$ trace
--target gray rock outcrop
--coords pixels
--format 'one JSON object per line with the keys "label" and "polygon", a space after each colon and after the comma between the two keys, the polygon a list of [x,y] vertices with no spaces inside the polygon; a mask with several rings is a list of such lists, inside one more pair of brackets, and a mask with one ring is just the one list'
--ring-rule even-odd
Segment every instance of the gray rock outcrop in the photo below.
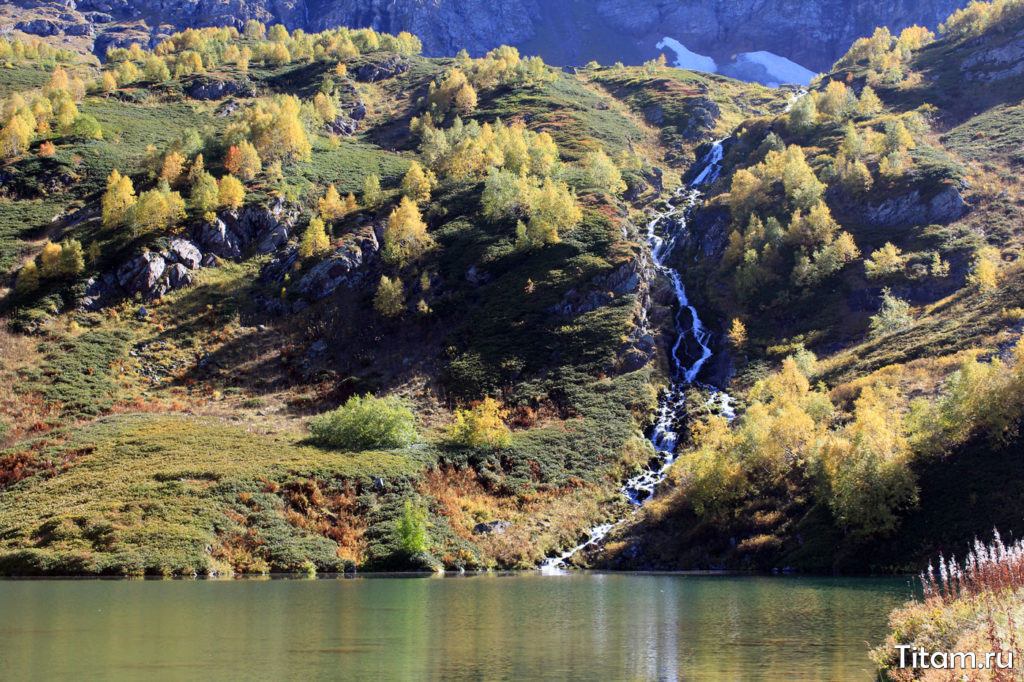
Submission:
{"label": "gray rock outcrop", "polygon": [[864,216],[865,222],[872,225],[887,227],[921,224],[944,224],[960,218],[970,209],[954,186],[948,186],[928,200],[922,199],[920,192],[916,189],[906,194],[888,199],[876,205],[867,205]]}

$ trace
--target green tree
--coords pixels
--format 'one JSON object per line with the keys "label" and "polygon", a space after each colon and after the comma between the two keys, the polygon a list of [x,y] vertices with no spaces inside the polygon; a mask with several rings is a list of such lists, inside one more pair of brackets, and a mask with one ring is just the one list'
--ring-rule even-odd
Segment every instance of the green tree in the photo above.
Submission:
{"label": "green tree", "polygon": [[157,188],[143,193],[139,196],[138,200],[132,207],[129,223],[135,236],[173,228],[177,223],[185,217],[185,203],[180,194],[172,190],[166,180],[161,180]]}
{"label": "green tree", "polygon": [[882,293],[882,301],[878,313],[870,317],[869,322],[871,336],[880,336],[898,331],[906,328],[913,324],[913,317],[911,313],[909,304],[904,300],[894,296],[889,289],[885,288]]}
{"label": "green tree", "polygon": [[238,177],[245,182],[251,182],[262,170],[262,162],[256,148],[247,140],[243,139],[236,145],[230,145],[224,164],[226,169],[232,174]]}
{"label": "green tree", "polygon": [[145,62],[144,72],[147,80],[153,82],[163,82],[170,79],[170,72],[164,59],[156,55],[151,55]]}
{"label": "green tree", "polygon": [[347,212],[344,204],[341,199],[340,195],[334,184],[330,184],[327,189],[324,197],[318,200],[318,208],[321,218],[325,221],[333,221],[338,220],[345,216]]}
{"label": "green tree", "polygon": [[747,337],[747,332],[746,327],[742,321],[738,318],[734,318],[730,326],[727,336],[730,344],[734,350],[739,351],[746,345]]}
{"label": "green tree", "polygon": [[383,274],[373,301],[374,309],[380,314],[386,317],[393,318],[400,316],[405,312],[404,287],[402,281],[398,278],[392,279]]}
{"label": "green tree", "polygon": [[20,295],[25,295],[33,292],[38,289],[40,281],[40,277],[38,269],[34,261],[29,261],[19,270],[15,286],[16,293]]}
{"label": "green tree", "polygon": [[482,213],[488,219],[493,221],[505,218],[526,215],[530,209],[531,198],[535,188],[527,177],[503,169],[491,168],[488,172],[481,198]]}
{"label": "green tree", "polygon": [[243,204],[245,197],[245,190],[241,181],[230,174],[224,176],[220,179],[218,195],[218,205],[223,208],[232,209],[237,209]]}
{"label": "green tree", "polygon": [[413,443],[417,439],[416,421],[413,411],[407,402],[396,396],[380,398],[368,394],[349,398],[341,408],[316,416],[310,420],[309,429],[315,440],[325,445],[351,450],[386,449],[400,448]]}
{"label": "green tree", "polygon": [[72,239],[67,239],[61,243],[61,249],[60,272],[63,277],[74,277],[78,275],[83,271],[85,266],[83,249],[81,244],[78,240]]}
{"label": "green tree", "polygon": [[584,159],[584,165],[593,184],[609,194],[617,195],[626,190],[626,185],[618,168],[602,149],[588,153]]}
{"label": "green tree", "polygon": [[886,121],[885,128],[885,142],[887,153],[891,153],[904,151],[915,148],[914,140],[902,120],[896,119]]}
{"label": "green tree", "polygon": [[805,132],[811,129],[818,120],[818,112],[814,97],[808,96],[801,97],[794,102],[788,115],[789,126],[797,132]]}
{"label": "green tree", "polygon": [[560,241],[560,231],[571,231],[582,221],[582,211],[574,194],[564,182],[555,182],[549,176],[531,196],[530,217],[525,226],[525,233],[516,236],[521,238],[519,247],[539,246]]}
{"label": "green tree", "polygon": [[48,241],[43,246],[39,257],[40,267],[40,274],[45,278],[49,279],[61,276],[61,260],[62,250],[58,244]]}
{"label": "green tree", "polygon": [[201,214],[216,209],[219,203],[219,187],[215,178],[207,172],[203,172],[196,180],[191,189],[189,204],[193,211]]}
{"label": "green tree", "polygon": [[979,292],[987,293],[995,290],[1001,278],[1000,268],[1001,262],[1001,255],[998,249],[991,247],[983,247],[976,252],[972,263],[972,267],[967,279],[969,284],[975,287]]}
{"label": "green tree", "polygon": [[84,140],[95,140],[102,139],[102,129],[100,124],[96,118],[88,114],[81,114],[76,116],[71,126],[70,132],[73,137]]}
{"label": "green tree", "polygon": [[889,241],[884,246],[874,251],[869,258],[864,261],[867,276],[872,279],[882,279],[903,272],[905,265],[906,259],[902,254],[901,250]]}
{"label": "green tree", "polygon": [[856,107],[856,112],[862,116],[869,117],[877,115],[882,110],[882,104],[875,92],[870,86],[865,85],[861,92],[859,100]]}
{"label": "green tree", "polygon": [[365,180],[362,195],[362,204],[368,208],[374,208],[378,206],[383,199],[379,177],[374,173],[370,173]]}
{"label": "green tree", "polygon": [[821,455],[829,490],[828,501],[838,521],[845,527],[862,536],[887,535],[897,528],[901,512],[916,505],[918,497],[916,478],[910,467],[910,448],[903,420],[898,417],[903,406],[896,391],[890,387],[876,385],[864,387],[855,403],[854,420],[829,437]]}
{"label": "green tree", "polygon": [[428,513],[425,508],[414,505],[411,501],[406,501],[402,513],[396,524],[396,530],[399,546],[402,551],[411,556],[428,551],[430,544],[428,533]]}
{"label": "green tree", "polygon": [[413,161],[410,166],[401,183],[401,190],[404,196],[408,197],[418,204],[429,202],[432,189],[436,186],[436,178],[432,172],[423,168],[418,162]]}

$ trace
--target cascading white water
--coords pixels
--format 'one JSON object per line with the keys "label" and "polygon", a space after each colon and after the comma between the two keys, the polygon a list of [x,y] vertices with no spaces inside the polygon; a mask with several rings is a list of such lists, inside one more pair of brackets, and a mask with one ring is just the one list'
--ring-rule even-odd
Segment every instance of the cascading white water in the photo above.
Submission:
{"label": "cascading white water", "polygon": [[[625,482],[620,490],[635,508],[653,495],[656,486],[666,477],[668,469],[675,459],[679,436],[675,429],[684,414],[686,387],[695,381],[702,367],[713,354],[709,345],[710,333],[704,326],[695,309],[689,302],[680,273],[666,264],[671,255],[677,239],[686,228],[686,215],[700,195],[698,187],[715,181],[720,175],[724,150],[721,141],[717,141],[699,163],[700,171],[691,183],[676,190],[668,200],[666,209],[654,216],[647,226],[647,239],[655,269],[671,282],[679,307],[675,319],[677,335],[673,345],[670,359],[674,376],[671,385],[660,397],[653,430],[650,439],[657,456],[641,473]],[[566,568],[566,560],[585,548],[600,543],[619,522],[608,522],[589,529],[586,540],[555,557],[550,557],[541,564],[540,571],[547,573],[560,573]],[[723,391],[712,390],[708,405],[730,420],[733,415],[731,397]],[[687,366],[679,356],[681,347],[690,340],[699,350],[699,356]]]}

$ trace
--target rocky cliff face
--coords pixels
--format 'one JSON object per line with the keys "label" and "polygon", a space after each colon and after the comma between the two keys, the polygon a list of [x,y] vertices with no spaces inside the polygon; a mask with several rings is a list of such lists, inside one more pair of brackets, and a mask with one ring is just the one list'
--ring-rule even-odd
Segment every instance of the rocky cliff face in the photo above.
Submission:
{"label": "rocky cliff face", "polygon": [[109,45],[139,39],[141,19],[151,40],[158,39],[170,30],[196,26],[231,24],[240,26],[250,17],[312,31],[343,25],[358,27],[370,26],[386,32],[410,31],[420,36],[428,56],[454,55],[461,47],[476,55],[503,43],[519,45],[555,64],[580,64],[595,58],[604,63],[618,59],[631,64],[657,55],[655,44],[664,36],[672,37],[693,51],[725,61],[737,53],[764,49],[819,71],[829,67],[857,37],[871,33],[875,26],[887,25],[894,29],[917,23],[934,27],[964,0],[684,0],[442,0],[152,0],[65,0],[61,2],[18,0],[13,4],[26,12],[25,20],[14,24],[21,30],[42,35],[85,35],[94,37],[99,54]]}

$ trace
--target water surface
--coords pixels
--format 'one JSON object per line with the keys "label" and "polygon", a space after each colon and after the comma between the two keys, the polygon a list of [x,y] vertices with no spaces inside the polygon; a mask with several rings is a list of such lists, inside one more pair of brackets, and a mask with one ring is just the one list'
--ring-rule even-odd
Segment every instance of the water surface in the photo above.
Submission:
{"label": "water surface", "polygon": [[338,679],[375,680],[444,678],[475,679],[809,679],[871,680],[868,647],[883,638],[887,612],[910,594],[906,579],[762,577],[716,575],[579,573],[559,576],[525,574],[434,577],[371,577],[306,580],[125,581],[111,580],[0,580],[0,679]]}

